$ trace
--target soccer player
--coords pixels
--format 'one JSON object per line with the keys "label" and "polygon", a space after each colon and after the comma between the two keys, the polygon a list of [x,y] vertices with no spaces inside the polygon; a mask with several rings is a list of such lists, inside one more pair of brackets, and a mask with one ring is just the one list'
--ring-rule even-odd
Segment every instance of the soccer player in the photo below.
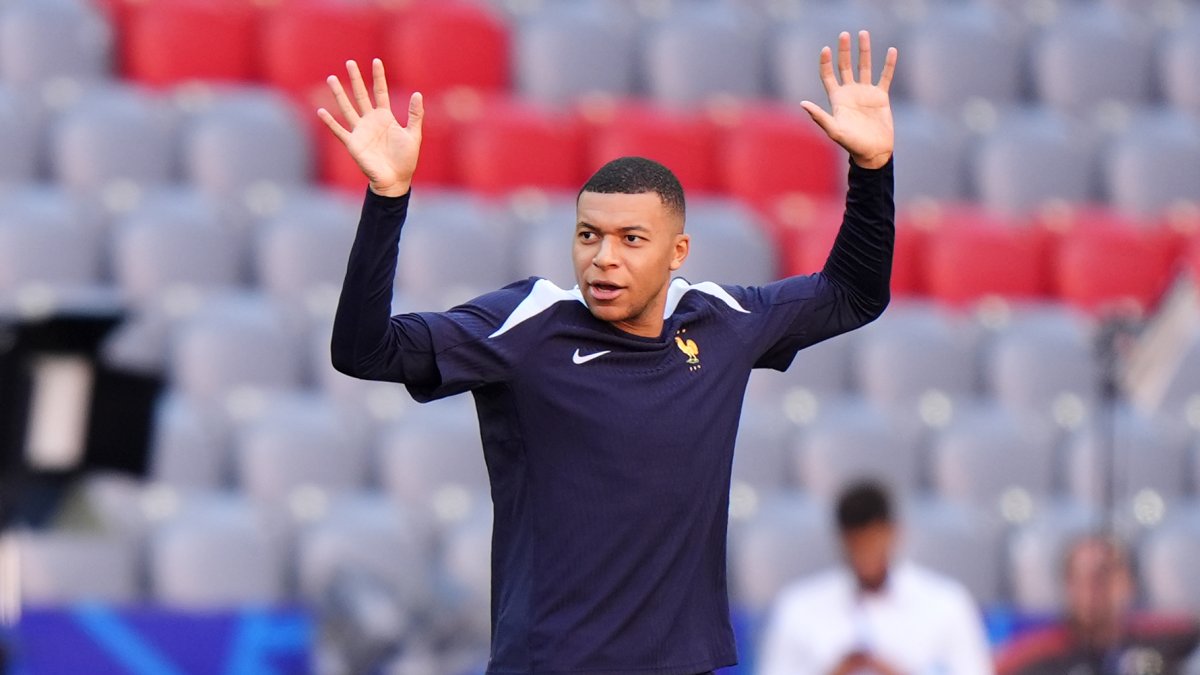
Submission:
{"label": "soccer player", "polygon": [[731,461],[743,395],[752,367],[786,369],[799,349],[868,323],[887,306],[893,242],[892,118],[888,94],[897,54],[890,49],[877,84],[873,84],[869,35],[860,32],[857,76],[851,65],[851,36],[839,35],[836,77],[831,49],[821,51],[818,70],[831,100],[831,113],[808,101],[804,109],[851,157],[846,216],[823,272],[752,288],[671,279],[688,255],[684,195],[672,172],[652,160],[620,158],[599,169],[579,193],[572,251],[578,287],[564,290],[544,279],[526,279],[444,312],[388,316],[397,255],[421,140],[422,97],[412,94],[406,127],[399,125],[389,107],[383,64],[373,61],[373,99],[355,63],[347,63],[351,95],[335,76],[328,79],[346,127],[323,108],[317,114],[346,147],[370,181],[333,328],[331,357],[336,368],[354,377],[400,382],[421,402],[470,391],[475,399],[494,506],[491,673],[694,675],[737,662],[726,589],[726,533]]}

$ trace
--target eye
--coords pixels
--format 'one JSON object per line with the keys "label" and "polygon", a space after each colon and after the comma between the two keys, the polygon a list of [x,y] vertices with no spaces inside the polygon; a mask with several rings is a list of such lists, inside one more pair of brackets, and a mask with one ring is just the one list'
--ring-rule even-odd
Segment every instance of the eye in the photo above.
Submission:
{"label": "eye", "polygon": [[577,236],[581,241],[585,242],[589,242],[595,240],[595,233],[587,230],[583,230],[578,233]]}
{"label": "eye", "polygon": [[626,243],[631,244],[636,244],[640,243],[645,240],[640,235],[627,234],[629,235],[625,235],[625,239]]}

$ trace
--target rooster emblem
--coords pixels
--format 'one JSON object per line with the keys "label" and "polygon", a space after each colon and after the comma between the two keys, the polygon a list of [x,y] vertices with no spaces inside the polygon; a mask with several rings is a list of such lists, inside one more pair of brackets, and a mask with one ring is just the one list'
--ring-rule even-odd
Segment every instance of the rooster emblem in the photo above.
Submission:
{"label": "rooster emblem", "polygon": [[687,331],[682,329],[679,335],[675,335],[675,341],[677,346],[682,353],[688,357],[687,364],[691,366],[693,371],[699,368],[700,361],[698,357],[699,353],[699,348],[696,342],[691,339],[684,339],[681,334]]}

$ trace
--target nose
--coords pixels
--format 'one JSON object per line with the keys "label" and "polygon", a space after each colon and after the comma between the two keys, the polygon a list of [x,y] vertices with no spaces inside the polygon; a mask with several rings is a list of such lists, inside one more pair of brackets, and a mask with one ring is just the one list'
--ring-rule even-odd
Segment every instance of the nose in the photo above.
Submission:
{"label": "nose", "polygon": [[617,263],[615,254],[613,244],[608,238],[603,238],[597,249],[592,264],[597,267],[602,269],[614,267]]}

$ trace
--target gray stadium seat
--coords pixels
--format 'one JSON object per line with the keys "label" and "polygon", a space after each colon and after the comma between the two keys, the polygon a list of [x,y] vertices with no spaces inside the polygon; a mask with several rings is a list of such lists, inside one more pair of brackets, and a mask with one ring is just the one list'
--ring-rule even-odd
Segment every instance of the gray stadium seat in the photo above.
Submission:
{"label": "gray stadium seat", "polygon": [[1002,104],[1015,102],[1021,94],[1025,49],[1019,27],[1013,24],[1003,12],[980,3],[965,3],[956,5],[945,5],[929,13],[917,22],[908,38],[904,66],[908,71],[908,92],[913,100],[923,105],[956,114],[970,99],[979,98]]}
{"label": "gray stadium seat", "polygon": [[1200,70],[1200,11],[1193,11],[1193,17],[1168,35],[1159,53],[1159,70],[1164,96],[1174,107],[1194,113],[1200,113],[1200,84],[1194,74]]}
{"label": "gray stadium seat", "polygon": [[456,500],[464,491],[474,493],[486,491],[489,485],[478,427],[470,407],[447,402],[435,407],[422,406],[380,435],[377,462],[380,482],[387,492],[406,504],[438,510],[442,501],[447,499]]}
{"label": "gray stadium seat", "polygon": [[21,532],[17,537],[20,565],[20,584],[22,603],[31,607],[63,605],[84,602],[132,603],[140,598],[138,556],[132,542],[121,537],[79,532],[49,530]]}
{"label": "gray stadium seat", "polygon": [[0,157],[0,185],[29,183],[36,179],[42,167],[41,126],[37,107],[30,96],[19,92],[16,88],[0,85],[0,146],[6,150]]}
{"label": "gray stadium seat", "polygon": [[177,487],[199,489],[215,489],[225,484],[230,473],[230,460],[223,436],[213,428],[203,410],[181,396],[167,392],[156,403],[154,433],[152,438],[148,477],[156,482]]}
{"label": "gray stadium seat", "polygon": [[982,405],[971,409],[957,412],[947,427],[939,431],[931,447],[932,478],[936,492],[948,501],[969,505],[1013,521],[1026,517],[1034,504],[1043,502],[1052,495],[1055,464],[1054,436],[1048,427],[1032,423],[994,405]]}
{"label": "gray stadium seat", "polygon": [[965,199],[968,191],[967,170],[966,131],[956,117],[939,113],[929,108],[913,105],[893,104],[893,113],[896,132],[895,153],[904,159],[904,169],[895,175],[895,198],[898,205],[905,205],[921,199],[953,201]]}
{"label": "gray stadium seat", "polygon": [[635,89],[639,53],[635,28],[632,17],[614,11],[614,3],[602,0],[590,2],[554,3],[521,19],[515,26],[513,52],[515,77],[518,89],[523,95],[551,104],[565,103],[583,95],[599,92],[619,96],[631,94]]}
{"label": "gray stadium seat", "polygon": [[149,573],[154,600],[167,607],[188,610],[202,610],[277,603],[286,598],[284,547],[276,526],[246,501],[235,497],[206,500],[159,527],[151,536],[149,543]]}
{"label": "gray stadium seat", "polygon": [[1103,524],[1098,512],[1074,502],[1058,502],[1040,508],[1033,519],[1015,529],[1010,535],[1005,560],[1011,600],[1019,610],[1035,613],[1052,613],[1063,609],[1063,576],[1065,557],[1071,544],[1080,537],[1096,531]]}
{"label": "gray stadium seat", "polygon": [[176,121],[169,106],[149,93],[130,87],[112,87],[95,90],[82,98],[59,116],[51,132],[51,164],[55,179],[68,188],[81,191],[100,191],[121,183],[144,185],[173,182],[177,175]]}
{"label": "gray stadium seat", "polygon": [[824,406],[815,420],[792,443],[794,481],[816,496],[832,500],[845,485],[860,479],[882,480],[899,498],[915,494],[920,485],[921,464],[916,434],[909,426],[864,401],[851,399],[838,405]]}
{"label": "gray stadium seat", "polygon": [[312,161],[306,129],[289,102],[278,95],[264,90],[247,90],[221,94],[189,120],[183,140],[184,173],[187,179],[203,190],[240,201],[253,201],[256,191],[284,188],[304,183],[309,179]]}
{"label": "gray stadium seat", "polygon": [[233,287],[241,281],[242,260],[241,239],[238,233],[223,224],[218,207],[207,197],[187,189],[165,189],[149,194],[141,204],[115,224],[112,241],[114,274],[119,286],[127,298],[139,304],[162,300],[166,295],[184,290],[217,289]]}
{"label": "gray stadium seat", "polygon": [[644,68],[649,96],[665,104],[684,106],[700,103],[717,96],[728,95],[740,98],[753,98],[762,95],[765,78],[765,64],[762,29],[751,13],[720,3],[682,3],[668,17],[649,29],[644,50]]}
{"label": "gray stadium seat", "polygon": [[761,494],[782,490],[792,487],[789,476],[788,440],[798,429],[786,416],[782,406],[748,405],[743,408],[737,436],[732,471],[732,482],[746,486]]}
{"label": "gray stadium seat", "polygon": [[766,611],[782,589],[792,582],[838,563],[839,549],[831,511],[821,503],[793,493],[765,500],[750,519],[742,523],[731,523],[729,572],[731,595],[753,615],[759,616]]}
{"label": "gray stadium seat", "polygon": [[443,528],[441,535],[440,581],[445,591],[440,600],[451,614],[457,629],[451,637],[452,643],[461,648],[486,642],[490,636],[492,515],[489,500],[480,498],[475,500],[479,507],[474,509],[465,517]]}
{"label": "gray stadium seat", "polygon": [[838,396],[846,393],[850,386],[851,359],[853,348],[853,338],[840,336],[806,348],[798,352],[789,368],[784,373],[771,369],[757,369],[752,372],[747,392],[747,400],[764,405],[780,406],[788,394],[801,389],[818,396]]}
{"label": "gray stadium seat", "polygon": [[1065,310],[1059,313],[1019,319],[1000,332],[986,350],[985,369],[988,388],[1000,403],[1016,411],[1029,412],[1050,419],[1054,413],[1054,406],[1066,396],[1075,397],[1089,408],[1098,393],[1099,377],[1098,364],[1093,354],[1091,327],[1084,317]]}
{"label": "gray stadium seat", "polygon": [[1095,143],[1079,130],[1078,124],[1047,109],[1026,109],[1007,112],[996,129],[987,135],[974,157],[973,170],[976,191],[984,206],[1001,213],[1023,214],[1034,210],[1053,200],[1076,202],[1093,201],[1098,191],[1095,170],[1097,156]]}
{"label": "gray stadium seat", "polygon": [[368,469],[365,439],[341,420],[332,405],[321,396],[308,393],[289,393],[271,397],[263,408],[240,423],[233,450],[238,484],[247,495],[277,505],[284,505],[298,490],[316,488],[328,495],[348,493],[358,489],[366,480]]}
{"label": "gray stadium seat", "polygon": [[1034,46],[1032,69],[1038,95],[1041,101],[1061,110],[1083,113],[1092,111],[1098,105],[1113,101],[1126,104],[1137,104],[1148,100],[1153,93],[1154,83],[1150,36],[1138,14],[1099,4],[1081,3],[1065,9],[1060,18],[1047,28]]}
{"label": "gray stadium seat", "polygon": [[970,508],[939,501],[924,501],[907,505],[901,516],[903,544],[902,549],[905,555],[917,563],[959,580],[982,606],[995,603],[1002,597],[1002,575],[1001,571],[1002,529],[998,520],[985,513]]}
{"label": "gray stadium seat", "polygon": [[[839,33],[846,30],[853,35],[860,29],[870,30],[871,34],[876,76],[883,61],[882,55],[889,46],[897,46],[894,18],[889,13],[863,3],[806,3],[795,15],[775,29],[768,42],[768,72],[772,91],[786,101],[793,103],[808,100],[827,107],[828,98],[818,75],[818,55],[825,45],[835,50]],[[901,83],[903,73],[902,67],[897,73],[896,85]],[[893,96],[899,93],[897,88],[892,88]],[[857,63],[856,47],[853,56]]]}
{"label": "gray stadium seat", "polygon": [[570,289],[576,285],[572,254],[574,230],[577,213],[575,195],[550,195],[531,204],[513,204],[512,214],[523,243],[515,248],[515,278],[534,276],[546,278],[563,288]]}
{"label": "gray stadium seat", "polygon": [[1195,572],[1200,566],[1200,505],[1193,503],[1188,511],[1180,514],[1150,533],[1142,544],[1139,558],[1142,583],[1150,607],[1159,611],[1195,614],[1200,612],[1200,579]]}
{"label": "gray stadium seat", "polygon": [[0,4],[0,78],[10,84],[27,86],[52,84],[55,79],[69,79],[78,82],[106,78],[109,71],[113,44],[111,30],[95,7],[89,3],[72,0],[14,0]]}
{"label": "gray stadium seat", "polygon": [[262,295],[240,294],[214,300],[181,325],[174,335],[170,373],[173,383],[183,394],[201,401],[223,405],[236,403],[229,396],[245,390],[274,391],[299,387],[302,369],[299,345],[285,323],[282,311]]}
{"label": "gray stadium seat", "polygon": [[777,262],[775,252],[763,226],[750,210],[735,202],[715,198],[689,200],[686,229],[691,238],[689,257],[675,274],[695,283],[709,281],[721,284],[756,285],[765,284],[777,278]]}
{"label": "gray stadium seat", "polygon": [[1183,202],[1195,203],[1200,201],[1200,125],[1188,115],[1168,109],[1152,111],[1135,117],[1124,133],[1114,140],[1104,161],[1105,185],[1110,201],[1119,208],[1133,214],[1154,216]]}
{"label": "gray stadium seat", "polygon": [[79,213],[69,194],[52,188],[28,187],[0,194],[0,293],[7,294],[30,285],[45,285],[62,289],[89,286],[99,282],[101,263],[98,231],[88,225],[88,218]]}

